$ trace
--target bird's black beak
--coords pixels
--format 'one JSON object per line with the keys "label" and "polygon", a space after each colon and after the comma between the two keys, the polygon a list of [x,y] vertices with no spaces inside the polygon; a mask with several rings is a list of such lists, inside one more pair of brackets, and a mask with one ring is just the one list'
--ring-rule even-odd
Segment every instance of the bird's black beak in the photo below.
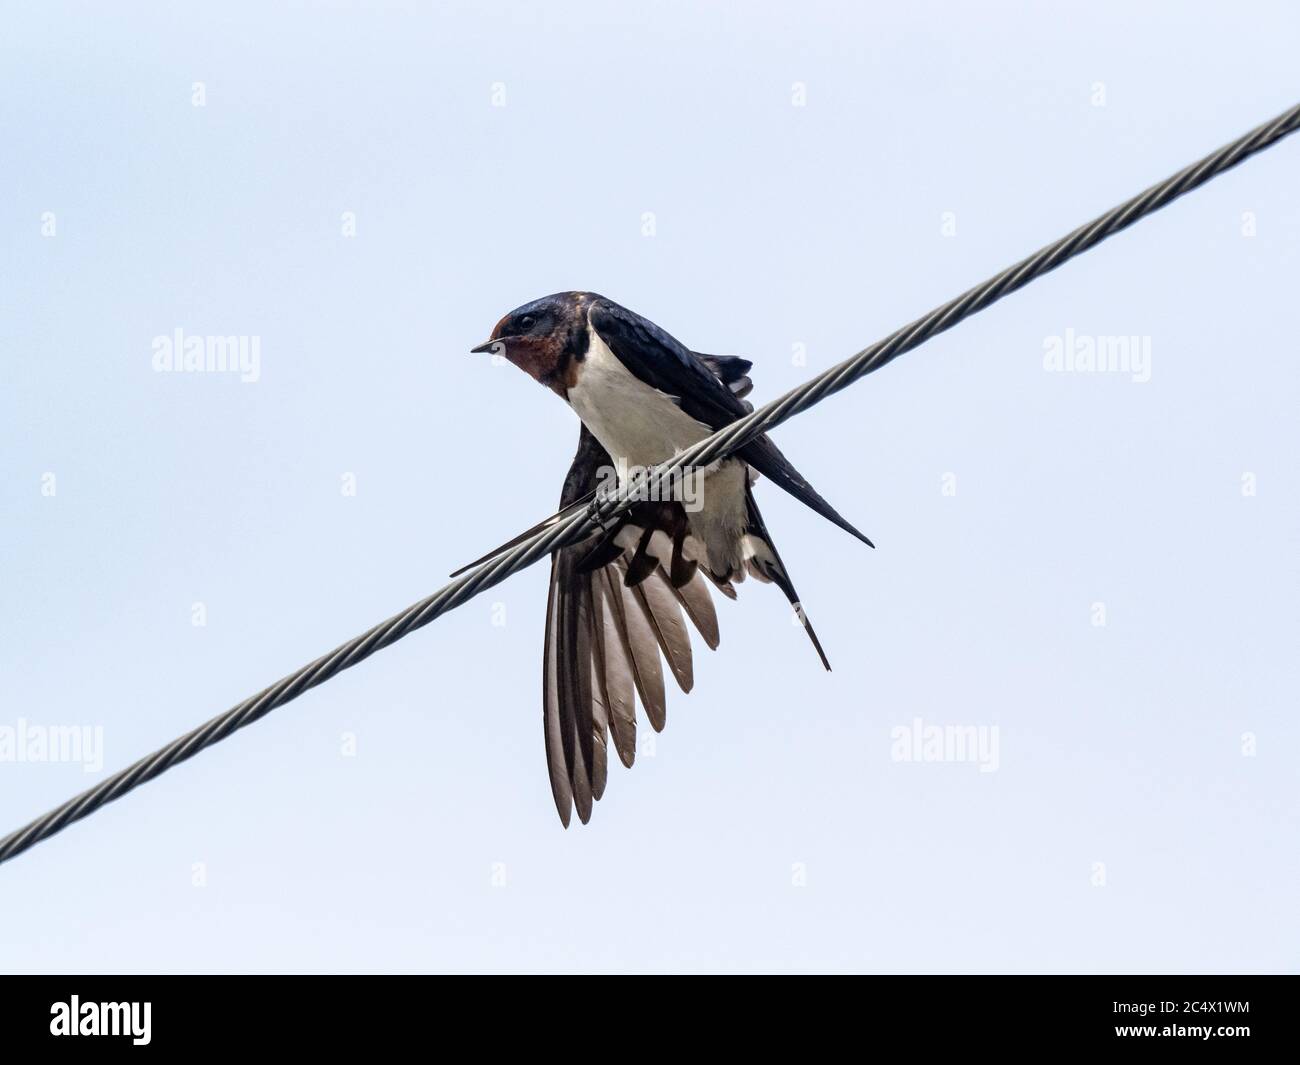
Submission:
{"label": "bird's black beak", "polygon": [[491,340],[471,349],[470,353],[495,353],[501,341]]}

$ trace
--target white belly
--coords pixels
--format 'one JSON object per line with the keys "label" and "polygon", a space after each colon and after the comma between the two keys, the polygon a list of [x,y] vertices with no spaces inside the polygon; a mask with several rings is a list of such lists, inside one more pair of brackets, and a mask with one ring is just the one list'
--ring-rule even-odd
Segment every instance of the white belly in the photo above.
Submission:
{"label": "white belly", "polygon": [[621,458],[629,465],[651,466],[664,461],[710,434],[709,427],[684,413],[672,398],[638,379],[617,358],[594,330],[588,327],[589,345],[585,358],[580,364],[576,383],[568,389],[568,401],[583,422],[616,461]]}
{"label": "white belly", "polygon": [[[623,365],[594,330],[588,327],[590,346],[579,368],[576,383],[568,388],[568,401],[588,429],[617,462],[622,459],[628,467],[658,465],[712,433],[710,427],[683,412],[672,398],[638,379]],[[743,535],[747,522],[745,495],[748,467],[738,460],[727,460],[707,472],[700,490],[701,509],[688,513],[694,544],[688,542],[687,556],[697,557],[718,575],[738,569],[743,576]]]}

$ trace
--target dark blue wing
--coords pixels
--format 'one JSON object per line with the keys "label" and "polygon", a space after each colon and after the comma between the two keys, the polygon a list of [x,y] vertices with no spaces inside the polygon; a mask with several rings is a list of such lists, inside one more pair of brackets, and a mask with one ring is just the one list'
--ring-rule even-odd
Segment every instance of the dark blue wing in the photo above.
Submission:
{"label": "dark blue wing", "polygon": [[[715,430],[734,422],[749,412],[749,406],[721,382],[704,361],[659,326],[602,296],[592,304],[588,320],[613,353],[634,376],[676,400],[685,413]],[[765,434],[738,449],[737,456],[816,512],[872,547],[871,541],[841,516],[799,473]]]}
{"label": "dark blue wing", "polygon": [[695,419],[717,430],[747,413],[745,406],[694,353],[654,323],[602,297],[594,302],[589,312],[589,321],[614,354],[636,377],[676,400],[681,409]]}

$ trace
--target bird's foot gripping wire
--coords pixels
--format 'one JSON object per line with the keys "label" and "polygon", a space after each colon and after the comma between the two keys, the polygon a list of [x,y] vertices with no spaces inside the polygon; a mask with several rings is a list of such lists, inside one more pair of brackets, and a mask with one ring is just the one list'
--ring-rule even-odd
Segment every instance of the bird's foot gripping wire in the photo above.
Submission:
{"label": "bird's foot gripping wire", "polygon": [[592,524],[603,531],[607,531],[614,519],[612,516],[602,515],[601,508],[608,502],[608,498],[597,491],[593,496],[587,508],[587,517]]}

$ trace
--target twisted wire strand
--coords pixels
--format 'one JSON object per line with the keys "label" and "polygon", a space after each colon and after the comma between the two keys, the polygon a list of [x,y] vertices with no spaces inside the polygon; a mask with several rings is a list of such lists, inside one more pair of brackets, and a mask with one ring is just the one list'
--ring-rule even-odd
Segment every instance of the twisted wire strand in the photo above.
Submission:
{"label": "twisted wire strand", "polygon": [[621,486],[617,493],[597,498],[590,507],[561,520],[479,566],[432,594],[64,803],[0,840],[0,863],[10,859],[313,688],[567,544],[577,542],[686,467],[705,466],[729,454],[753,438],[791,418],[1059,266],[1300,128],[1299,104],[945,304],[708,437],[663,464]]}

